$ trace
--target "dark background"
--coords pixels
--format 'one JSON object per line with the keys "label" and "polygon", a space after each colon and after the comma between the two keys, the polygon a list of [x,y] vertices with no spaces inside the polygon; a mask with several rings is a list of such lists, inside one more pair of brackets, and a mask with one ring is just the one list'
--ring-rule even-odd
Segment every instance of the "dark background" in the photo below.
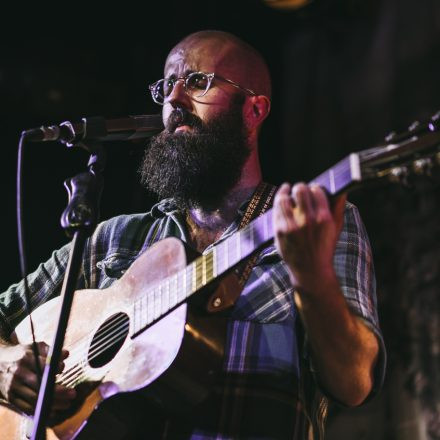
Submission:
{"label": "dark background", "polygon": [[[436,0],[317,0],[298,10],[275,10],[261,1],[229,1],[146,2],[142,7],[128,2],[91,14],[90,6],[77,5],[63,11],[24,8],[3,16],[0,47],[0,109],[2,157],[1,167],[3,252],[2,290],[19,279],[15,210],[15,180],[17,145],[20,130],[98,115],[110,118],[127,115],[158,113],[161,109],[150,101],[147,85],[162,77],[163,62],[170,48],[188,33],[206,28],[231,31],[261,50],[273,74],[273,111],[261,133],[261,158],[265,179],[274,183],[311,179],[351,152],[380,144],[390,131],[404,131],[415,120],[424,121],[440,109],[440,3]],[[354,192],[349,197],[358,205],[371,239],[377,272],[379,313],[388,349],[389,363],[383,394],[362,408],[350,411],[334,407],[330,414],[328,438],[440,439],[440,342],[439,289],[440,281],[439,180],[437,171],[432,178],[412,179],[409,187],[383,185]],[[24,210],[29,265],[31,269],[67,240],[58,223],[67,200],[62,181],[85,169],[88,156],[82,150],[69,150],[58,143],[26,145]],[[143,149],[123,143],[109,143],[105,186],[101,208],[101,219],[124,213],[144,211],[154,202],[138,184],[137,170]]]}

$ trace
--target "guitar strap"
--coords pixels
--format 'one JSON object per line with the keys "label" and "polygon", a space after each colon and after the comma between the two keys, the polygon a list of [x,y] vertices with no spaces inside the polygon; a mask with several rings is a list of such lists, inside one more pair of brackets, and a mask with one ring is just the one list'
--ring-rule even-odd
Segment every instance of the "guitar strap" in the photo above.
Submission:
{"label": "guitar strap", "polygon": [[[265,182],[261,182],[256,189],[248,206],[239,226],[239,230],[243,228],[256,218],[264,213],[269,208],[272,206],[274,196],[277,188],[273,185],[269,184]],[[239,284],[243,288],[247,280],[258,257],[258,252],[248,259],[244,267],[238,270]]]}
{"label": "guitar strap", "polygon": [[[206,304],[206,310],[210,313],[217,313],[225,311],[234,305],[240,295],[247,280],[257,260],[259,254],[257,252],[250,257],[240,266],[236,270],[225,276],[220,284],[210,296]],[[276,187],[265,182],[261,182],[256,189],[249,203],[241,221],[238,229],[242,229],[254,219],[261,215],[271,206],[276,189]]]}

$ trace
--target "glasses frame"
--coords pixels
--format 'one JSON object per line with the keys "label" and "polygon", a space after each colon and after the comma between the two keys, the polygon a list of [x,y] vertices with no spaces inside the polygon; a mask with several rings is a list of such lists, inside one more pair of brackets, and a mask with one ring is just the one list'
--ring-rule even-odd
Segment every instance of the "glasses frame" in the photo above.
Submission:
{"label": "glasses frame", "polygon": [[[182,77],[172,78],[163,78],[155,82],[149,86],[150,93],[152,98],[154,102],[160,105],[164,105],[166,101],[166,96],[163,102],[158,101],[155,97],[155,90],[159,84],[165,81],[172,81],[172,89],[170,93],[171,94],[175,86],[178,81],[183,81],[184,89],[185,93],[192,98],[200,98],[206,95],[211,87],[213,79],[219,80],[229,84],[236,88],[241,90],[251,96],[257,96],[257,93],[250,89],[246,88],[231,80],[218,75],[214,73],[208,73],[200,71],[191,72]],[[205,75],[208,80],[206,88],[201,94],[195,96],[190,94],[188,90],[188,82],[191,77],[198,74]]]}

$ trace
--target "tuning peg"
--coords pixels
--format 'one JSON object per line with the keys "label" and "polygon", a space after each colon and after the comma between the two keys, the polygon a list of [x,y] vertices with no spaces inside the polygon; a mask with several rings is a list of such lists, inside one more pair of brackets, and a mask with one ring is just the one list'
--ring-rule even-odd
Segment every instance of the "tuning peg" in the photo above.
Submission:
{"label": "tuning peg", "polygon": [[395,167],[391,169],[388,175],[388,179],[393,183],[398,183],[406,185],[408,184],[408,168],[405,166],[401,166],[399,167]]}
{"label": "tuning peg", "polygon": [[422,159],[415,160],[413,163],[413,171],[418,175],[426,175],[430,176],[431,175],[431,171],[434,165],[432,160],[430,159],[432,158],[420,158]]}
{"label": "tuning peg", "polygon": [[428,125],[430,131],[436,131],[440,129],[440,111],[436,112],[431,118],[431,120]]}
{"label": "tuning peg", "polygon": [[397,132],[393,131],[391,132],[385,136],[385,140],[386,142],[390,142],[392,141],[395,136],[396,138],[396,133]]}
{"label": "tuning peg", "polygon": [[419,121],[415,121],[408,127],[408,131],[412,132],[418,130],[416,129],[420,126],[420,122]]}

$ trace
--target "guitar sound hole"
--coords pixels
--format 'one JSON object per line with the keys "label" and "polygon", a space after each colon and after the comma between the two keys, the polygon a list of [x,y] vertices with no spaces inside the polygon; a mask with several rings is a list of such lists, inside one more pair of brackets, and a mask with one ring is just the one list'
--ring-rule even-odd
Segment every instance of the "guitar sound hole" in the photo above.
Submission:
{"label": "guitar sound hole", "polygon": [[124,343],[129,331],[129,318],[126,314],[121,312],[114,315],[107,319],[99,328],[95,334],[90,345],[88,355],[88,361],[91,367],[95,368],[99,368],[105,365],[114,358]]}

